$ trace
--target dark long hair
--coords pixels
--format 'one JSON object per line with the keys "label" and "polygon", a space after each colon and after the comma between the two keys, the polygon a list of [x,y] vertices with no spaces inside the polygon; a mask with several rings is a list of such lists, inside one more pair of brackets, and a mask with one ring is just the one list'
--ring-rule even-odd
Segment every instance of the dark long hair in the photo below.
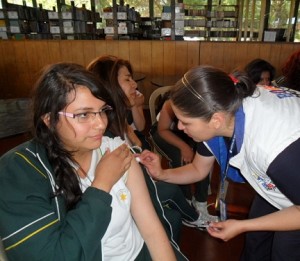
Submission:
{"label": "dark long hair", "polygon": [[133,72],[132,67],[129,61],[121,59],[117,57],[110,55],[105,55],[107,56],[102,56],[95,59],[87,66],[88,70],[94,73],[103,81],[105,86],[110,94],[113,100],[113,104],[116,111],[116,118],[113,122],[108,129],[115,135],[124,138],[124,134],[127,133],[127,115],[128,111],[131,107],[130,102],[121,87],[118,81],[118,72],[121,67],[126,67],[132,76]]}
{"label": "dark long hair", "polygon": [[285,77],[285,80],[287,84],[286,88],[287,87],[296,90],[300,91],[300,50],[299,50],[295,52],[294,52],[289,58],[282,69],[282,72]]}
{"label": "dark long hair", "polygon": [[[79,184],[79,179],[74,169],[70,164],[72,161],[72,152],[65,149],[57,133],[56,128],[59,119],[58,112],[63,110],[68,104],[68,94],[73,91],[76,92],[78,85],[87,87],[95,97],[109,104],[111,103],[110,96],[99,80],[90,72],[80,65],[69,63],[57,63],[44,68],[40,77],[36,83],[33,101],[33,114],[34,136],[38,142],[45,146],[49,161],[53,169],[58,186],[56,195],[60,194],[64,196],[66,200],[67,209],[72,209],[80,199],[82,194]],[[50,122],[48,127],[44,122],[42,117],[48,114],[50,115]],[[109,123],[112,116],[108,113]]]}
{"label": "dark long hair", "polygon": [[245,70],[245,71],[255,84],[257,84],[259,83],[261,78],[261,74],[266,71],[269,72],[270,76],[270,82],[274,79],[275,73],[276,71],[274,67],[268,62],[262,59],[254,59],[246,65]]}
{"label": "dark long hair", "polygon": [[236,112],[242,103],[243,98],[250,96],[253,94],[256,87],[250,79],[244,74],[239,72],[235,72],[232,74],[235,78],[234,80],[226,73],[216,68],[209,66],[198,66],[191,69],[185,74],[181,80],[179,80],[171,90],[170,97],[173,103],[184,115],[195,118],[199,117],[209,121],[214,113],[218,111],[224,111],[233,114]]}

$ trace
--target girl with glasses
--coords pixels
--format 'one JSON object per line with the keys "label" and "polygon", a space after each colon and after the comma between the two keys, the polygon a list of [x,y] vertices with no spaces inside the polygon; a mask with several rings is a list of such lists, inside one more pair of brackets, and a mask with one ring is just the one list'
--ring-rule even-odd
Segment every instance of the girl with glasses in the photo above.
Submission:
{"label": "girl with glasses", "polygon": [[33,125],[34,135],[33,139],[17,147],[3,155],[0,160],[0,214],[1,218],[0,231],[5,250],[10,260],[155,260],[176,260],[174,252],[161,223],[153,207],[141,169],[127,146],[119,137],[113,139],[103,136],[107,127],[114,118],[114,112],[111,106],[112,102],[108,93],[94,75],[81,66],[70,63],[59,63],[47,66],[37,82],[33,99]]}

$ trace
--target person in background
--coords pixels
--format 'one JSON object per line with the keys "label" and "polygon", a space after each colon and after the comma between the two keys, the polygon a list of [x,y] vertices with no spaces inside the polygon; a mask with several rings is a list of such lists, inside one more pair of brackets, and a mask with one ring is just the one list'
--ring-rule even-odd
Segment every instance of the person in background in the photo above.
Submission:
{"label": "person in background", "polygon": [[132,155],[127,144],[119,138],[112,139],[104,136],[106,128],[113,116],[110,95],[96,77],[82,66],[71,63],[57,63],[46,67],[36,84],[33,100],[33,122],[34,138],[8,152],[0,158],[0,188],[1,192],[0,205],[0,234],[9,260],[91,260],[176,260],[175,254],[151,202],[141,169]]}
{"label": "person in background", "polygon": [[216,68],[208,66],[198,66],[191,69],[177,82],[170,95],[171,105],[178,120],[178,128],[194,139],[198,144],[197,151],[192,163],[173,169],[161,169],[159,157],[150,151],[144,151],[139,156],[141,163],[145,165],[151,175],[157,179],[178,184],[187,184],[202,180],[207,176],[216,159],[220,165],[222,172],[222,180],[240,173],[257,192],[249,214],[249,219],[242,220],[226,219],[226,205],[222,197],[220,203],[220,208],[224,215],[223,221],[210,223],[207,229],[208,233],[214,237],[227,241],[240,234],[246,232],[245,247],[241,260],[270,260],[274,261],[283,260],[300,260],[300,196],[299,192],[300,177],[299,173],[300,165],[299,157],[300,149],[300,93],[293,90],[277,88],[273,86],[255,86],[247,76],[237,72],[231,77],[224,72]]}
{"label": "person in background", "polygon": [[300,50],[297,50],[288,58],[285,64],[282,68],[282,76],[281,76],[275,80],[276,87],[277,86],[284,87],[300,91]]}
{"label": "person in background", "polygon": [[[164,101],[161,109],[158,115],[157,114],[158,121],[151,127],[150,134],[155,145],[159,152],[167,158],[170,168],[176,168],[189,163],[193,161],[196,145],[193,139],[177,128],[177,119],[172,109],[170,100],[168,99],[169,93],[168,91],[163,98]],[[213,221],[218,221],[218,217],[209,214],[207,208],[208,191],[209,187],[210,177],[208,176],[202,181],[196,182],[193,189],[191,184],[180,186],[186,199],[196,210],[199,214],[199,217],[197,221],[199,227],[206,227],[207,223]],[[185,221],[184,224],[188,225],[196,222],[189,222]]]}
{"label": "person in background", "polygon": [[137,146],[146,149],[150,148],[145,136],[141,132],[145,127],[145,119],[143,110],[144,100],[144,96],[137,89],[137,84],[132,77],[133,75],[133,70],[129,61],[110,55],[106,55],[104,56],[98,57],[91,62],[87,67],[88,70],[93,72],[104,82],[106,87],[112,98],[116,108],[116,119],[117,123],[112,126],[110,130],[114,135],[119,136],[126,140],[132,146]]}
{"label": "person in background", "polygon": [[268,62],[262,59],[254,59],[246,65],[244,70],[253,82],[257,85],[265,85],[270,86],[275,76],[276,72],[275,67],[273,66]]}

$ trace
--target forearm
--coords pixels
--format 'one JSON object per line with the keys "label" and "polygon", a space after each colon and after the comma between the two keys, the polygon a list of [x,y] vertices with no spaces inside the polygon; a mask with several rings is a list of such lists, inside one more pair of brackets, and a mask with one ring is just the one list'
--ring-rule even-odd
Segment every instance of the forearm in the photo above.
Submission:
{"label": "forearm", "polygon": [[175,134],[170,130],[158,130],[158,133],[161,137],[162,138],[170,144],[176,147],[181,150],[183,148],[190,145],[187,144]]}
{"label": "forearm", "polygon": [[205,173],[201,172],[198,171],[192,163],[180,167],[172,169],[164,169],[161,176],[163,181],[176,184],[191,184],[204,179],[209,173],[210,172]]}
{"label": "forearm", "polygon": [[141,147],[142,147],[142,144],[140,140],[135,133],[131,126],[128,125],[127,130],[127,137],[129,140],[131,144],[131,145],[136,146],[134,145]]}
{"label": "forearm", "polygon": [[168,261],[174,260],[175,261],[176,259],[175,255],[168,238],[161,224],[157,217],[157,224],[154,229],[152,229],[150,234],[144,234],[143,236],[152,258],[152,260],[157,261],[165,260]]}
{"label": "forearm", "polygon": [[143,108],[143,106],[133,106],[131,110],[132,110],[132,112],[133,120],[134,124],[138,131],[140,131],[144,130],[146,121],[145,120]]}
{"label": "forearm", "polygon": [[281,231],[300,230],[300,206],[291,206],[291,207],[283,209],[274,213],[263,216],[255,219],[243,220],[242,225],[242,231],[246,232],[249,231]]}

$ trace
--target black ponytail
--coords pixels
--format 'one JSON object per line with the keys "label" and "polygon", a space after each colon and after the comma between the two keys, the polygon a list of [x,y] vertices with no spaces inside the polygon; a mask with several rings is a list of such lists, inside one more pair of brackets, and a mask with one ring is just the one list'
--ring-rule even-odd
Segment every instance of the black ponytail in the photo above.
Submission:
{"label": "black ponytail", "polygon": [[175,106],[182,111],[182,113],[190,117],[199,117],[209,121],[213,114],[218,111],[223,111],[234,114],[242,104],[244,98],[252,95],[256,88],[252,81],[243,72],[234,72],[233,75],[236,80],[234,80],[226,73],[218,69],[211,66],[199,66],[191,69],[185,74],[183,78],[176,83],[174,88],[171,91],[170,98]]}

